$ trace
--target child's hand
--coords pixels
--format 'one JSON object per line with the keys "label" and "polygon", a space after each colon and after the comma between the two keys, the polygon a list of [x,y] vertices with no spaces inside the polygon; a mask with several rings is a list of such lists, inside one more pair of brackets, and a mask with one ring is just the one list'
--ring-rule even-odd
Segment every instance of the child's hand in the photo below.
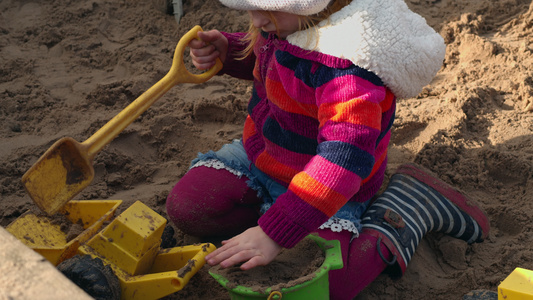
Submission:
{"label": "child's hand", "polygon": [[247,261],[239,267],[243,270],[247,270],[257,266],[266,265],[272,261],[279,253],[281,251],[282,247],[275,242],[267,235],[263,231],[259,226],[251,228],[227,241],[222,242],[223,246],[206,256],[206,260],[211,266],[219,264],[221,267],[226,268],[234,265],[238,263]]}
{"label": "child's hand", "polygon": [[198,36],[202,41],[194,39],[189,43],[190,53],[194,66],[200,70],[210,69],[215,63],[217,57],[224,63],[227,54],[228,44],[228,39],[217,30],[212,30],[205,32],[202,31],[198,32]]}

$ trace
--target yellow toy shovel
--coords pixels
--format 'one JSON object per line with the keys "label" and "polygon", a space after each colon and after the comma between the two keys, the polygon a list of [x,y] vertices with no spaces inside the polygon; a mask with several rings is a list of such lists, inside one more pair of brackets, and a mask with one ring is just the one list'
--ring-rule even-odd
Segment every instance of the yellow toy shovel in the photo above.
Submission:
{"label": "yellow toy shovel", "polygon": [[190,41],[197,38],[197,32],[202,30],[200,26],[195,26],[180,39],[175,51],[170,71],[158,82],[140,96],[84,142],[80,143],[69,137],[65,137],[54,143],[22,177],[22,182],[30,196],[40,209],[51,215],[58,211],[58,210],[93,181],[94,171],[92,163],[95,155],[156,101],[175,85],[179,83],[203,83],[215,75],[222,67],[222,63],[219,59],[214,67],[201,74],[192,74],[186,68],[183,62],[184,51]]}

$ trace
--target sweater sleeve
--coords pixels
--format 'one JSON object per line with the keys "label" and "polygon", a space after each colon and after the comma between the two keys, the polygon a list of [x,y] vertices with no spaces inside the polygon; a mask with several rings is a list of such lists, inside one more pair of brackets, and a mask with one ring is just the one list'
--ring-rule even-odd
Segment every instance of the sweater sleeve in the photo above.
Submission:
{"label": "sweater sleeve", "polygon": [[253,71],[255,64],[255,55],[252,53],[246,57],[242,59],[242,51],[248,46],[242,39],[247,33],[231,33],[221,32],[228,40],[228,52],[222,70],[217,74],[220,75],[226,74],[236,78],[247,80],[253,80]]}
{"label": "sweater sleeve", "polygon": [[316,87],[317,114],[319,123],[317,151],[302,171],[296,174],[290,182],[287,192],[279,196],[274,204],[259,220],[259,225],[271,238],[284,247],[289,248],[293,246],[310,233],[314,231],[332,216],[357,193],[363,180],[370,177],[376,165],[376,153],[381,151],[385,156],[388,139],[382,138],[391,128],[384,128],[383,119],[393,109],[391,104],[394,100],[394,96],[388,92],[376,75],[356,67],[350,72],[340,72],[330,69],[325,73],[314,75],[324,82]]}

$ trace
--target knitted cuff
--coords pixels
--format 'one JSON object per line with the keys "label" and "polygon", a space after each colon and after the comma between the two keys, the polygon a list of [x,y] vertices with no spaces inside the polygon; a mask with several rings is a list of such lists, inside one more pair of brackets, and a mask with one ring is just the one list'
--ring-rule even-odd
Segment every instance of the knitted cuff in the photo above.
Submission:
{"label": "knitted cuff", "polygon": [[247,80],[253,80],[253,71],[255,64],[255,56],[252,54],[243,59],[239,59],[240,53],[246,48],[246,44],[241,40],[247,33],[231,33],[221,32],[228,40],[228,49],[227,54],[222,70],[217,74],[220,75],[226,74],[236,78]]}
{"label": "knitted cuff", "polygon": [[285,248],[291,248],[308,235],[310,232],[294,223],[282,212],[273,207],[266,211],[264,215],[259,218],[258,223],[261,228],[269,237],[281,246]]}

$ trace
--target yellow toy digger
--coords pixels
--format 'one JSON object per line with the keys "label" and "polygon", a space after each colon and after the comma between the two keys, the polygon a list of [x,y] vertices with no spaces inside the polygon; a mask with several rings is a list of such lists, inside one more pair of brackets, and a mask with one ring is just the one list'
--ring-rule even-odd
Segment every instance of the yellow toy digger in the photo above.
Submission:
{"label": "yellow toy digger", "polygon": [[49,221],[50,217],[28,213],[18,218],[6,228],[10,232],[29,247],[41,254],[57,267],[68,278],[96,299],[158,299],[181,290],[188,282],[205,264],[205,256],[214,250],[215,246],[209,243],[170,248],[162,248],[162,237],[165,231],[171,239],[174,232],[168,232],[172,227],[166,226],[167,220],[139,201],[135,202],[100,231],[97,231],[113,217],[114,212],[122,200],[82,200],[78,201],[72,200],[59,212],[65,215],[72,223],[81,224],[84,230],[73,239],[67,242],[67,234],[61,229],[61,225]]}

